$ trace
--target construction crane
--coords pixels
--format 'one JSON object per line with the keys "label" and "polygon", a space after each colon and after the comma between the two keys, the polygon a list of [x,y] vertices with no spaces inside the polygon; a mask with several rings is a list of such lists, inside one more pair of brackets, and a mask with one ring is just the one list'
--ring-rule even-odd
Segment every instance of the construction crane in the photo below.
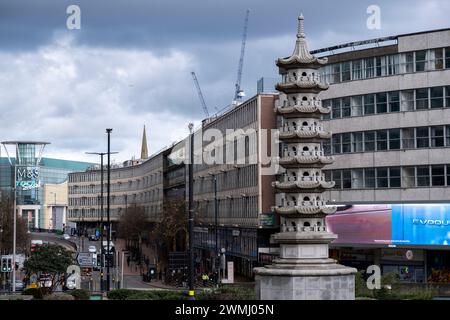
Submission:
{"label": "construction crane", "polygon": [[240,57],[238,66],[237,79],[235,85],[235,94],[234,96],[233,105],[237,105],[242,99],[245,95],[244,91],[241,88],[241,82],[243,66],[245,49],[246,42],[247,36],[248,20],[250,11],[251,10],[247,9],[245,17],[244,26],[244,30],[242,39]]}
{"label": "construction crane", "polygon": [[198,95],[203,108],[205,114],[207,118],[209,118],[209,114],[208,109],[206,104],[200,87],[195,72],[191,72],[192,77],[197,90]]}

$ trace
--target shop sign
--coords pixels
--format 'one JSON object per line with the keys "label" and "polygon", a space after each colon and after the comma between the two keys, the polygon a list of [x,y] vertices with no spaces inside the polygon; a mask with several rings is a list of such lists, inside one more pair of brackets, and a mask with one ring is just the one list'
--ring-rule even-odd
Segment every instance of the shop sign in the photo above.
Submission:
{"label": "shop sign", "polygon": [[273,213],[267,213],[265,214],[261,214],[259,218],[259,222],[260,226],[270,227],[275,226],[275,214]]}
{"label": "shop sign", "polygon": [[28,190],[37,188],[41,187],[41,183],[39,179],[39,167],[31,166],[18,166],[16,169],[16,188],[17,188],[21,190]]}

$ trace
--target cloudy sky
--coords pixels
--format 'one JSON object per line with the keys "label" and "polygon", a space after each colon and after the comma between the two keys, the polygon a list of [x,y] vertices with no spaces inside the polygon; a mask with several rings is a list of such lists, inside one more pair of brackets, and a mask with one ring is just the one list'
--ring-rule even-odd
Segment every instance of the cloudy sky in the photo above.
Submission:
{"label": "cloudy sky", "polygon": [[[46,156],[89,161],[98,160],[84,154],[85,151],[104,151],[106,147],[105,127],[113,127],[112,150],[121,152],[114,159],[121,161],[139,155],[142,126],[146,124],[150,154],[186,136],[188,122],[198,123],[204,116],[190,73],[195,70],[211,113],[230,104],[233,97],[240,49],[245,9],[251,9],[250,13],[242,85],[249,97],[256,93],[256,80],[263,76],[274,77],[278,74],[273,61],[278,57],[289,55],[294,46],[298,13],[303,12],[310,50],[347,42],[432,29],[449,27],[450,0],[346,0],[342,1],[258,0],[69,0],[0,0],[0,140],[43,140],[52,142],[46,151]],[[375,4],[381,8],[381,30],[370,30],[366,28],[367,6]],[[66,29],[67,6],[77,4],[81,9],[81,30]]]}

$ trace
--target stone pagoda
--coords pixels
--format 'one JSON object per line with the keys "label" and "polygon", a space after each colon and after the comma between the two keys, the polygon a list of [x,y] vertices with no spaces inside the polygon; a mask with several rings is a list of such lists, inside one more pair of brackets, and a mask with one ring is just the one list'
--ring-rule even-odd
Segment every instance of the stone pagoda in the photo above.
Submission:
{"label": "stone pagoda", "polygon": [[300,15],[297,38],[294,52],[290,57],[277,59],[276,63],[283,81],[275,86],[280,93],[274,110],[281,118],[279,136],[282,146],[281,154],[278,160],[281,169],[280,179],[273,184],[276,189],[276,206],[272,209],[280,215],[280,232],[274,235],[274,239],[280,246],[280,258],[274,259],[273,264],[255,269],[257,295],[261,299],[307,300],[354,299],[354,276],[356,269],[340,265],[328,257],[329,244],[338,236],[327,231],[325,221],[326,215],[334,213],[337,207],[327,205],[322,193],[334,186],[334,181],[326,181],[322,168],[333,161],[333,157],[324,155],[321,140],[331,138],[331,133],[324,130],[321,121],[321,116],[330,112],[329,108],[324,108],[317,95],[329,87],[321,82],[318,70],[327,63],[327,58],[317,58],[308,52],[304,29],[304,17]]}

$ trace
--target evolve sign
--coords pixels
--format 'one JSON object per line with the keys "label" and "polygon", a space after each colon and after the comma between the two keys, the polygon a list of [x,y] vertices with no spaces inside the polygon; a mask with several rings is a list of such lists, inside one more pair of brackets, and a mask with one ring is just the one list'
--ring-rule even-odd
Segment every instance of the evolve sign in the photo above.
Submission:
{"label": "evolve sign", "polygon": [[412,220],[413,225],[414,224],[424,225],[439,226],[449,226],[450,224],[450,220],[436,219],[418,219],[416,218]]}
{"label": "evolve sign", "polygon": [[16,168],[16,188],[20,188],[22,190],[28,190],[36,188],[38,188],[41,186],[39,178],[39,167],[29,166],[21,166]]}

